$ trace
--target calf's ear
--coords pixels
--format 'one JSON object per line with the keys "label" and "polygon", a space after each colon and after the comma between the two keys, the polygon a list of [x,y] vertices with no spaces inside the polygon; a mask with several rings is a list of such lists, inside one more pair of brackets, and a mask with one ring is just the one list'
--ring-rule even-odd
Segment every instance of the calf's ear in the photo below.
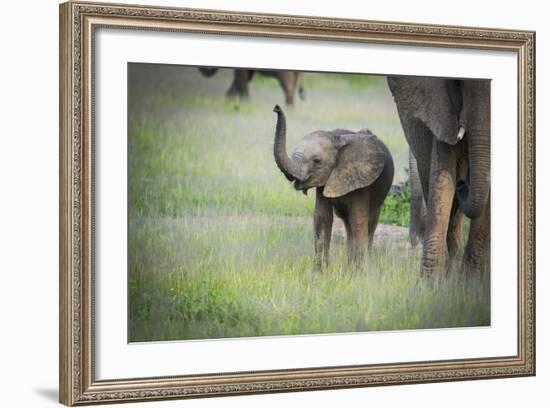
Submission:
{"label": "calf's ear", "polygon": [[333,198],[342,196],[350,192],[371,185],[380,175],[384,167],[385,158],[387,151],[379,140],[373,135],[367,136],[359,134],[353,135],[339,135],[341,147],[337,157],[337,163],[332,171],[324,188],[323,195],[328,198]]}

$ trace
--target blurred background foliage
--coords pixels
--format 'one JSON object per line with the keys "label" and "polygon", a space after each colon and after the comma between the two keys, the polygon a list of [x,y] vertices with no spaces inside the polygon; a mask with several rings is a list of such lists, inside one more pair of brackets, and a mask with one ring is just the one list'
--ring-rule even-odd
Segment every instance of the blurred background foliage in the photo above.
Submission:
{"label": "blurred background foliage", "polygon": [[[313,207],[313,194],[304,200],[304,196],[293,191],[290,185],[275,166],[272,153],[275,118],[271,108],[277,103],[284,107],[283,92],[274,78],[256,74],[250,84],[250,101],[226,100],[224,94],[232,80],[232,70],[221,70],[211,78],[204,78],[195,67],[187,67],[134,64],[129,66],[129,131],[130,211],[141,214],[155,213],[173,216],[190,211],[213,211],[217,208],[256,211],[288,215],[310,215]],[[367,127],[386,144],[392,153],[396,171],[394,183],[406,181],[407,147],[392,99],[383,76],[305,73],[304,82],[307,96],[305,102],[297,98],[294,106],[285,108],[288,119],[288,150],[304,135],[318,129],[346,128],[355,131]],[[382,222],[403,225],[408,225],[408,207],[389,202],[382,210]],[[401,197],[400,204],[407,197]]]}

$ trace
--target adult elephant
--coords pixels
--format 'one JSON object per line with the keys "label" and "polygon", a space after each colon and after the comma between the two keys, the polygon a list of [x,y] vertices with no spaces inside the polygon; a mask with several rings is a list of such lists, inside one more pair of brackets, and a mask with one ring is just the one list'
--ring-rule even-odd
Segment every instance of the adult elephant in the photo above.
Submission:
{"label": "adult elephant", "polygon": [[423,274],[432,275],[444,270],[450,256],[457,255],[463,214],[472,219],[468,240],[462,264],[463,270],[474,272],[480,270],[487,257],[490,242],[490,82],[486,80],[452,80],[439,78],[406,77],[390,76],[387,82],[393,95],[404,132],[417,166],[422,192],[427,208],[425,221],[421,270]]}
{"label": "adult elephant", "polygon": [[[256,73],[266,76],[275,78],[279,83],[285,95],[285,101],[287,105],[293,105],[296,91],[297,90],[302,101],[305,97],[305,92],[303,86],[303,76],[301,72],[291,71],[278,71],[235,69],[233,81],[226,93],[227,97],[238,97],[242,99],[249,99],[248,84]],[[211,77],[216,74],[218,68],[209,68],[203,67],[198,69],[206,77]]]}

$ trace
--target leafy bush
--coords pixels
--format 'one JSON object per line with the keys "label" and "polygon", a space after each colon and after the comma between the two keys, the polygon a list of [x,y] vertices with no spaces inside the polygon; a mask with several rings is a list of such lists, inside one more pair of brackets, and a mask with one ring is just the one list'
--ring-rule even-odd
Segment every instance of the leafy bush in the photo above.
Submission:
{"label": "leafy bush", "polygon": [[384,203],[382,208],[379,222],[385,224],[392,224],[402,226],[408,226],[410,222],[410,213],[411,193],[409,179],[409,178],[396,185],[393,185]]}

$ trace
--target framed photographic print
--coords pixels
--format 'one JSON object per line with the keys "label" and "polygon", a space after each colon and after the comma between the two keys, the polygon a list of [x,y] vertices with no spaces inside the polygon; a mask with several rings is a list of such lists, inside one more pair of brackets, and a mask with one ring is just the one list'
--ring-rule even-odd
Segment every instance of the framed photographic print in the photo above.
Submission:
{"label": "framed photographic print", "polygon": [[60,5],[60,401],[66,405],[134,401],[524,376],[535,375],[535,155],[535,32],[140,6],[70,2]]}

